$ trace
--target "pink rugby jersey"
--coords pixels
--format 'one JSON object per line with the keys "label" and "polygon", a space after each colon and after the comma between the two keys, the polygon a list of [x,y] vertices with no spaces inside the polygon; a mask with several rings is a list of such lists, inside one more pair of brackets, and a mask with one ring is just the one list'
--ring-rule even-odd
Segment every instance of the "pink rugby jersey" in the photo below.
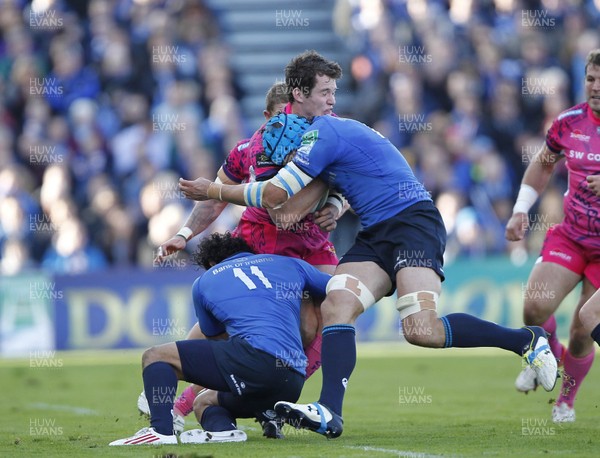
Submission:
{"label": "pink rugby jersey", "polygon": [[600,174],[600,118],[595,117],[587,102],[575,106],[563,112],[555,119],[546,136],[546,144],[550,150],[564,157],[569,174],[569,186],[564,198],[565,227],[575,241],[600,236],[600,197],[595,195],[587,186],[586,176]]}
{"label": "pink rugby jersey", "polygon": [[[264,181],[269,179],[276,175],[279,169],[265,154],[262,144],[262,136],[263,126],[249,139],[240,141],[231,151],[227,157],[222,168],[228,178],[237,183],[243,183],[257,181]],[[272,223],[271,219],[267,211],[261,208],[247,207],[243,213],[241,219],[251,222]]]}

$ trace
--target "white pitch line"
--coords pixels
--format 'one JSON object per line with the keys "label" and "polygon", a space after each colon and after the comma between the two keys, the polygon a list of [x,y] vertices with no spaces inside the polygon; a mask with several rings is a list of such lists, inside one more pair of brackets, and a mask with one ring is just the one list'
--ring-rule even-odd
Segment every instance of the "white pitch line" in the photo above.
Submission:
{"label": "white pitch line", "polygon": [[377,452],[382,453],[393,454],[399,457],[414,458],[445,458],[441,455],[432,455],[419,452],[398,450],[393,449],[389,449],[377,447],[363,446],[344,446],[344,448],[359,450],[363,450],[369,452]]}
{"label": "white pitch line", "polygon": [[43,403],[34,403],[27,406],[31,407],[46,410],[64,411],[80,415],[96,415],[100,414],[97,411],[90,409],[79,407],[64,405],[58,405]]}

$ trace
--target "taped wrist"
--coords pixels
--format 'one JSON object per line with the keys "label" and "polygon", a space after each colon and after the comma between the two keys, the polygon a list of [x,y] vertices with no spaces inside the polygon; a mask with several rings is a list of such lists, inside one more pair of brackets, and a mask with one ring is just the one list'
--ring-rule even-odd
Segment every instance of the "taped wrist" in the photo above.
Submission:
{"label": "taped wrist", "polygon": [[344,203],[344,198],[338,193],[330,193],[326,201],[327,205],[328,204],[334,205],[337,209],[339,214],[342,212]]}
{"label": "taped wrist", "polygon": [[522,184],[519,191],[516,202],[513,208],[513,214],[518,213],[523,213],[527,214],[539,196],[536,190],[532,187],[526,184]]}
{"label": "taped wrist", "polygon": [[193,234],[193,230],[186,226],[185,226],[181,228],[176,235],[176,236],[180,236],[184,238],[187,241],[185,242],[189,241],[189,240]]}
{"label": "taped wrist", "polygon": [[207,190],[207,197],[210,199],[215,199],[221,201],[222,201],[222,189],[223,185],[214,182],[209,184],[209,186]]}

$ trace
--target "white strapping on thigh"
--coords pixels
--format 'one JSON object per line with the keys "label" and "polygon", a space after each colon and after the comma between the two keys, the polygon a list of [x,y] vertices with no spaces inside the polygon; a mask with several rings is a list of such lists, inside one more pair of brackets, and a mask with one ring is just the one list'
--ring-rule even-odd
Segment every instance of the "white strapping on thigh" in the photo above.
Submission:
{"label": "white strapping on thigh", "polygon": [[337,274],[332,277],[327,284],[326,291],[328,293],[333,290],[344,290],[353,294],[361,303],[365,311],[376,302],[375,298],[371,292],[362,281],[352,275],[346,274]]}
{"label": "white strapping on thigh", "polygon": [[402,320],[405,318],[422,310],[436,310],[437,303],[439,295],[435,292],[431,291],[419,291],[410,293],[398,298],[396,305]]}

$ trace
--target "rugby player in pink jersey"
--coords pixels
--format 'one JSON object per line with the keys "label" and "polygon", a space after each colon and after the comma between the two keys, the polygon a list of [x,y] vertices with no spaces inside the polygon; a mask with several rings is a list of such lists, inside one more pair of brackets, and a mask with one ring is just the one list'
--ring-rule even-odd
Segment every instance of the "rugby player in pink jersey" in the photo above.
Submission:
{"label": "rugby player in pink jersey", "polygon": [[[307,187],[306,191],[277,210],[246,208],[233,234],[241,237],[258,253],[271,253],[299,258],[332,275],[338,262],[333,244],[328,240],[328,233],[334,229],[344,207],[342,197],[332,193],[320,211],[311,212],[327,190],[327,185],[318,179],[313,186]],[[309,117],[334,114],[336,80],[340,78],[342,73],[338,64],[327,60],[312,50],[300,55],[297,59],[320,66],[322,73],[318,74],[310,88],[306,88],[294,102],[289,101],[294,97],[288,93],[285,83],[275,83],[268,92],[264,114],[266,120],[280,112],[290,113]],[[265,155],[262,139],[264,125],[249,139],[240,141],[231,151],[217,174],[220,183],[233,184],[266,180],[276,175],[280,167]],[[221,214],[227,203],[215,201],[197,202],[182,230],[159,247],[157,261],[185,248],[187,241],[204,231]],[[320,366],[321,338],[320,334],[321,320],[319,310],[310,299],[303,303],[301,314],[301,332],[308,362],[306,373],[308,379]],[[180,432],[183,428],[183,417],[192,412],[194,399],[203,388],[190,384],[176,401],[174,408],[175,426]],[[265,436],[270,437],[282,437],[276,423],[263,424]],[[188,339],[204,338],[196,323],[188,334]],[[146,399],[143,392],[138,399],[138,408],[144,413],[148,412]]]}
{"label": "rugby player in pink jersey", "polygon": [[[579,312],[579,317],[585,328],[590,334],[593,340],[600,346],[600,288],[594,294],[584,305]],[[587,177],[588,186],[590,190],[600,197],[600,174]]]}
{"label": "rugby player in pink jersey", "polygon": [[[521,240],[524,236],[528,221],[528,212],[546,186],[558,161],[564,158],[568,170],[569,184],[564,197],[564,220],[547,231],[540,257],[529,276],[524,302],[524,322],[528,325],[541,325],[550,334],[549,343],[555,356],[564,366],[561,392],[552,410],[553,422],[575,422],[574,402],[579,389],[592,364],[595,352],[590,333],[583,325],[579,314],[575,313],[571,324],[568,348],[564,348],[556,336],[556,321],[553,314],[565,297],[581,282],[582,286],[577,313],[600,286],[600,198],[590,183],[595,183],[595,176],[600,174],[600,48],[588,53],[585,70],[585,92],[587,100],[563,112],[555,119],[547,133],[545,145],[529,165],[524,175],[512,216],[506,226],[506,238],[511,241]],[[526,392],[536,388],[537,384],[533,371],[527,366],[519,375],[515,383],[518,390]]]}

